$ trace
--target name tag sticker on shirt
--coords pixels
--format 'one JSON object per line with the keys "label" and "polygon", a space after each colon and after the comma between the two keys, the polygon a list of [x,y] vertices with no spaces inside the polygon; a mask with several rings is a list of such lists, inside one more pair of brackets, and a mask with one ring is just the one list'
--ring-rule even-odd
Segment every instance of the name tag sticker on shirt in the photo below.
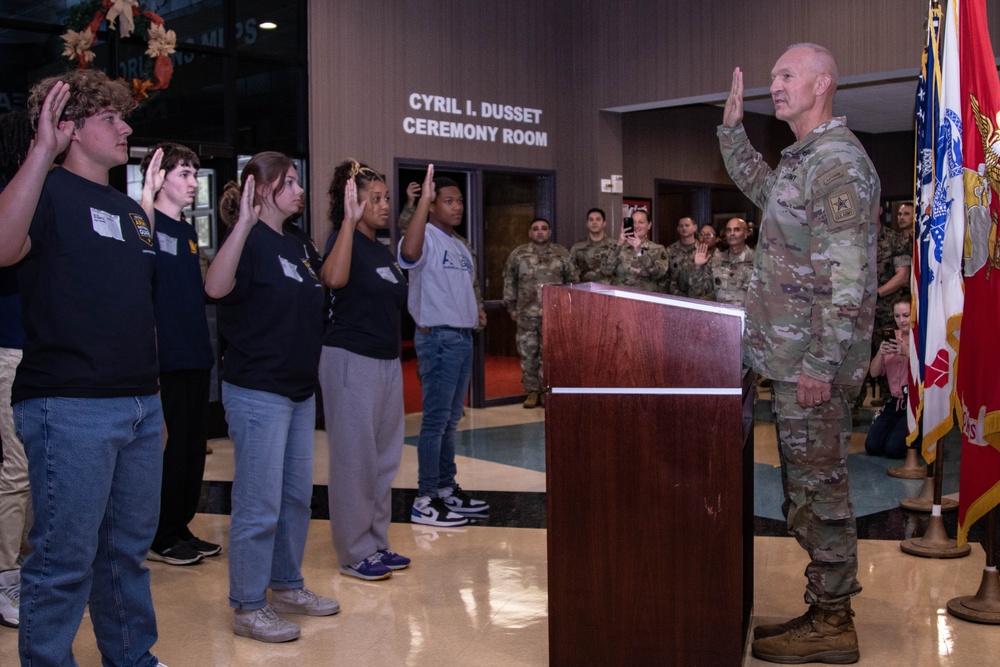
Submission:
{"label": "name tag sticker on shirt", "polygon": [[124,241],[121,230],[120,220],[119,216],[95,208],[91,208],[92,226],[95,232],[104,237]]}
{"label": "name tag sticker on shirt", "polygon": [[[138,235],[141,240],[149,246],[152,247],[153,243],[152,238],[152,233],[148,222],[141,214],[129,213],[130,217],[136,229]],[[176,247],[174,253],[176,255]]]}
{"label": "name tag sticker on shirt", "polygon": [[297,267],[295,264],[279,256],[279,260],[284,274],[286,277],[291,278],[299,282],[303,282],[303,279],[298,272]]}
{"label": "name tag sticker on shirt", "polygon": [[382,279],[397,285],[398,282],[390,267],[378,267],[376,270],[378,274]]}
{"label": "name tag sticker on shirt", "polygon": [[177,252],[177,246],[178,240],[175,238],[161,232],[157,232],[157,238],[160,251],[172,255],[176,256]]}

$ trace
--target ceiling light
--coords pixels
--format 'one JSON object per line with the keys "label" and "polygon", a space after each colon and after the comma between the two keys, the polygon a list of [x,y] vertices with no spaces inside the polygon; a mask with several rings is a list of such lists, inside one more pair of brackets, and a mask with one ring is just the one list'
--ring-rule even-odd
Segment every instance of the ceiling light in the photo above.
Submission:
{"label": "ceiling light", "polygon": [[259,24],[259,28],[266,30],[272,30],[277,28],[277,24],[270,21],[266,21]]}

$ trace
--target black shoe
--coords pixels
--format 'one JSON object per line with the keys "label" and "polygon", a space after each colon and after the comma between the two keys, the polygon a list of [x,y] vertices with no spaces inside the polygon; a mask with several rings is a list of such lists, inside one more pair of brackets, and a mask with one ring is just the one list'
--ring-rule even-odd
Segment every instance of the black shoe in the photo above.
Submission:
{"label": "black shoe", "polygon": [[489,516],[490,506],[484,501],[472,498],[457,485],[453,489],[449,487],[439,489],[438,494],[439,497],[450,511],[469,518],[485,518]]}
{"label": "black shoe", "polygon": [[149,549],[147,556],[148,560],[163,562],[172,565],[193,565],[203,560],[204,556],[190,546],[185,542],[178,542],[172,546],[161,550]]}
{"label": "black shoe", "polygon": [[202,540],[196,537],[193,537],[185,542],[186,544],[205,557],[215,556],[221,553],[222,549],[220,545]]}

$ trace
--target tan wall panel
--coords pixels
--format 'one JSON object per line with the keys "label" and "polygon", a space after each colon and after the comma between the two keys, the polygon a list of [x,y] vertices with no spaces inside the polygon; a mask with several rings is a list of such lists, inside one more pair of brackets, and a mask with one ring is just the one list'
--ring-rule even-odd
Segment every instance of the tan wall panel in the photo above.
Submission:
{"label": "tan wall panel", "polygon": [[[586,209],[597,204],[609,212],[621,199],[599,193],[599,179],[623,173],[627,194],[650,197],[654,178],[725,183],[713,133],[719,111],[679,110],[679,122],[662,123],[660,118],[607,113],[600,109],[676,98],[724,98],[734,65],[744,68],[748,88],[767,87],[771,65],[787,43],[811,40],[828,45],[837,56],[844,77],[917,68],[927,4],[919,0],[721,0],[623,0],[615,4],[600,0],[446,0],[343,2],[311,0],[309,9],[311,205],[314,212],[328,211],[326,188],[336,162],[351,155],[389,172],[395,157],[556,170],[556,240],[567,245],[583,236]],[[491,101],[543,109],[542,122],[533,128],[547,133],[548,148],[415,136],[402,131],[403,118],[417,114],[406,105],[412,91],[479,101]],[[790,143],[790,133],[778,123],[764,120],[750,135],[765,154]],[[993,44],[1000,44],[1000,1],[988,0]],[[315,219],[317,241],[325,240],[329,227]],[[421,114],[440,120],[443,114]],[[530,127],[506,122],[506,127]]]}

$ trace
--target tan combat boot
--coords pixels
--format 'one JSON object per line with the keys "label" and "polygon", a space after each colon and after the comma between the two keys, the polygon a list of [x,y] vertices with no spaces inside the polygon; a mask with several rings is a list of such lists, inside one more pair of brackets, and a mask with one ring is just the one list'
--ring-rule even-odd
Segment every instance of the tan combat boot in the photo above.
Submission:
{"label": "tan combat boot", "polygon": [[538,392],[531,391],[533,392],[529,392],[523,404],[523,408],[529,409],[538,407],[539,403],[539,396]]}
{"label": "tan combat boot", "polygon": [[809,618],[791,628],[782,634],[755,640],[752,645],[752,656],[765,661],[783,664],[800,664],[814,662],[833,664],[850,664],[859,661],[858,641],[852,618],[854,614],[850,608],[829,610],[813,606],[807,614]]}
{"label": "tan combat boot", "polygon": [[759,639],[781,635],[795,627],[811,621],[812,617],[812,606],[803,614],[784,623],[759,625],[754,628],[754,639]]}

